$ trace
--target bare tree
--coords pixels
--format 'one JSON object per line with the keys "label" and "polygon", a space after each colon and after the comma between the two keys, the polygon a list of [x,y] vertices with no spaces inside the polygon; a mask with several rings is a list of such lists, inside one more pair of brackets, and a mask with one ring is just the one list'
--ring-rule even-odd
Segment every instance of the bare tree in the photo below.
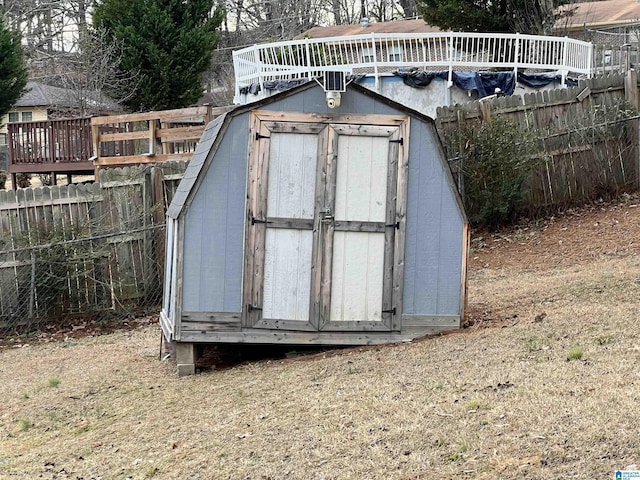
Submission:
{"label": "bare tree", "polygon": [[94,4],[94,0],[5,0],[0,3],[0,10],[8,20],[12,29],[19,31],[25,40],[28,54],[33,56],[39,53],[64,52],[72,51],[76,46],[79,31],[85,29],[87,24],[87,18]]}
{"label": "bare tree", "polygon": [[383,22],[401,19],[402,18],[406,18],[401,3],[394,0],[369,0],[367,3],[367,16],[371,19],[373,19],[378,22]]}
{"label": "bare tree", "polygon": [[332,5],[332,13],[333,21],[336,25],[351,24],[358,23],[362,15],[361,1],[357,0],[333,0]]}
{"label": "bare tree", "polygon": [[55,70],[78,50],[78,44],[80,38],[87,29],[88,18],[94,5],[94,0],[0,0],[0,11],[5,17],[10,28],[20,33],[25,43],[24,48],[26,61],[32,78],[36,78],[55,74]]}
{"label": "bare tree", "polygon": [[224,29],[227,34],[228,46],[249,44],[267,41],[287,40],[315,26],[357,24],[364,15],[372,21],[379,22],[417,17],[417,4],[415,0],[226,0],[227,16],[224,23]]}
{"label": "bare tree", "polygon": [[328,0],[307,0],[303,1],[293,0],[229,0],[226,5],[227,15],[225,26],[228,32],[235,32],[234,39],[241,39],[249,43],[268,40],[286,40],[316,25],[327,24],[329,8]]}
{"label": "bare tree", "polygon": [[524,33],[531,33],[543,35],[551,35],[558,20],[564,18],[569,18],[575,12],[575,6],[571,5],[579,2],[572,0],[566,0],[562,1],[554,0],[509,0],[509,8],[512,13],[509,17],[512,31]]}
{"label": "bare tree", "polygon": [[[130,87],[136,84],[137,73],[130,73],[122,72],[118,67],[123,51],[123,46],[117,42],[112,41],[103,30],[86,28],[79,40],[77,51],[63,64],[63,68],[58,77],[57,83],[69,90],[75,103],[84,115],[91,115],[107,110],[119,110],[121,104],[133,95],[135,89]],[[106,95],[107,90],[110,95]]]}
{"label": "bare tree", "polygon": [[414,18],[418,17],[417,4],[416,0],[399,0],[398,2],[403,14],[403,18]]}
{"label": "bare tree", "polygon": [[[44,81],[48,84],[66,88],[70,98],[65,98],[66,103],[72,103],[84,114],[93,114],[100,110],[118,108],[117,104],[130,96],[131,92],[124,88],[126,81],[116,67],[122,53],[122,46],[108,40],[103,32],[92,29],[89,23],[95,0],[0,0],[0,10],[6,17],[13,30],[19,31],[25,40],[24,50],[31,79]],[[117,93],[116,98],[108,99],[102,94],[106,90]]]}

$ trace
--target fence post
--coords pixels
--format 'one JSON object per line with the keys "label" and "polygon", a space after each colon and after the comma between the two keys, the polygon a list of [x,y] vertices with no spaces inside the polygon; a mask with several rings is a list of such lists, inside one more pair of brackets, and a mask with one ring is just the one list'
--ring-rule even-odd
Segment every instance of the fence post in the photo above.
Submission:
{"label": "fence post", "polygon": [[447,88],[451,88],[453,84],[453,72],[454,50],[454,37],[452,32],[449,36],[449,56],[448,60],[449,60],[448,83]]}
{"label": "fence post", "polygon": [[624,80],[624,84],[625,98],[636,110],[640,109],[640,105],[638,95],[638,76],[636,70],[627,70]]}
{"label": "fence post", "polygon": [[[164,181],[164,172],[161,166],[154,166],[151,171],[151,193],[153,209],[153,224],[159,225],[164,224],[167,206],[165,200]],[[162,285],[164,278],[163,268],[165,256],[165,238],[166,232],[162,229],[156,229],[154,233],[156,249],[154,254],[156,269],[155,276],[160,285]]]}
{"label": "fence post", "polygon": [[144,290],[145,298],[149,297],[154,289],[157,278],[153,271],[153,267],[155,263],[153,258],[154,254],[153,250],[154,237],[154,233],[151,228],[153,223],[153,211],[155,206],[153,203],[153,190],[152,173],[153,167],[143,169],[142,173],[143,177],[142,187],[143,217],[142,223],[144,228],[143,239],[143,245],[144,259],[143,263],[144,277]]}
{"label": "fence post", "polygon": [[515,34],[516,38],[515,44],[514,65],[514,70],[515,80],[517,81],[518,66],[520,62],[520,35],[521,34],[517,33]]}
{"label": "fence post", "polygon": [[378,63],[376,47],[375,38],[375,34],[373,31],[371,34],[371,46],[373,54],[374,66],[375,87],[377,92],[380,93],[380,83],[378,67]]}
{"label": "fence post", "polygon": [[258,85],[261,90],[264,79],[264,71],[260,57],[260,51],[257,45],[254,45],[254,53],[255,67],[258,71]]}
{"label": "fence post", "polygon": [[[312,76],[311,63],[311,59],[309,42],[309,38],[305,38],[306,61],[307,65],[307,80],[311,80]],[[322,65],[324,71],[325,66],[326,65]],[[326,63],[326,61],[322,63]]]}
{"label": "fence post", "polygon": [[35,289],[36,267],[36,256],[35,251],[33,248],[31,251],[31,266],[30,287],[30,291],[29,306],[27,324],[27,332],[31,332],[31,323],[34,316]]}
{"label": "fence post", "polygon": [[54,127],[52,121],[47,121],[47,127],[45,130],[45,141],[47,145],[48,157],[48,161],[52,163],[55,162],[56,157],[55,146],[55,140]]}
{"label": "fence post", "polygon": [[563,47],[563,57],[562,66],[563,68],[561,72],[561,84],[563,87],[566,86],[566,79],[568,68],[567,70],[568,52],[568,45],[569,39],[566,35],[564,38]]}
{"label": "fence post", "polygon": [[[465,202],[464,174],[464,163],[463,165],[464,154],[463,156],[464,147],[462,144],[462,135],[459,132],[458,135],[459,142],[458,149],[460,153],[459,158],[457,169],[457,178],[458,188],[459,194],[464,205]],[[457,122],[458,132],[462,129],[466,127],[466,120],[464,110],[458,107],[456,114],[456,118]]]}

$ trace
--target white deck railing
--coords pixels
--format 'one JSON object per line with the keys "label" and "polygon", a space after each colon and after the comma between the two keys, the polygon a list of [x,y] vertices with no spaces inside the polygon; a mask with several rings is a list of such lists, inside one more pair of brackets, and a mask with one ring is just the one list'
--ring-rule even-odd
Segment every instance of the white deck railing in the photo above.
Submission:
{"label": "white deck railing", "polygon": [[401,68],[414,67],[427,70],[449,70],[449,81],[454,70],[499,68],[508,69],[559,73],[564,81],[568,74],[590,77],[593,45],[589,43],[564,37],[511,34],[489,34],[440,32],[427,34],[373,34],[280,42],[256,45],[233,52],[236,87],[236,103],[240,102],[240,90],[251,85],[276,80],[287,80],[320,76],[326,70],[342,70],[354,74],[372,74],[378,83],[380,75]]}

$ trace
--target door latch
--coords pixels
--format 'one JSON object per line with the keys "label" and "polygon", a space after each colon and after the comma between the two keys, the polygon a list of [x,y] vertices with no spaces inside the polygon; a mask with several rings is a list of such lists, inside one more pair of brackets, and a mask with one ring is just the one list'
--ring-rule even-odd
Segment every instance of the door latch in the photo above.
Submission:
{"label": "door latch", "polygon": [[324,223],[329,223],[333,222],[334,218],[331,208],[327,207],[322,207],[324,208],[321,208],[319,213],[322,215],[321,220]]}

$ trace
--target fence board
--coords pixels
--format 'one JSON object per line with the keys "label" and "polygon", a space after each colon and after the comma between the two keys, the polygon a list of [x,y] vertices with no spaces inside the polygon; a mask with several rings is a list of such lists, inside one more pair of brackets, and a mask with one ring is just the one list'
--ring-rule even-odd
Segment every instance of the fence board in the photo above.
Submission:
{"label": "fence board", "polygon": [[[164,217],[166,208],[174,194],[185,167],[185,163],[169,163],[164,165],[132,167],[104,170],[100,173],[102,183],[46,187],[13,191],[0,191],[0,334],[13,333],[34,327],[43,320],[62,319],[77,313],[85,314],[107,310],[113,312],[131,311],[141,307],[158,309],[161,301],[164,254],[158,254],[164,247]],[[160,179],[152,182],[152,169],[160,173]]]}
{"label": "fence board", "polygon": [[[592,128],[594,138],[586,138],[585,132],[580,130],[579,121],[584,120],[588,128],[588,117],[595,112],[605,117],[610,113],[617,112],[625,98],[638,98],[637,75],[627,74],[627,76],[614,75],[581,81],[578,87],[537,92],[520,97],[516,96],[439,108],[436,120],[438,131],[446,146],[448,137],[453,137],[455,132],[490,120],[491,115],[498,115],[518,125],[531,126],[544,138],[546,155],[532,173],[527,186],[525,202],[529,209],[534,210],[583,201],[599,196],[626,190],[637,189],[640,179],[638,159],[638,122],[635,118],[607,126],[619,132],[615,139],[608,135],[596,135],[598,128]],[[591,93],[581,100],[580,95],[586,89]],[[451,158],[449,163],[454,164],[456,159]]]}

